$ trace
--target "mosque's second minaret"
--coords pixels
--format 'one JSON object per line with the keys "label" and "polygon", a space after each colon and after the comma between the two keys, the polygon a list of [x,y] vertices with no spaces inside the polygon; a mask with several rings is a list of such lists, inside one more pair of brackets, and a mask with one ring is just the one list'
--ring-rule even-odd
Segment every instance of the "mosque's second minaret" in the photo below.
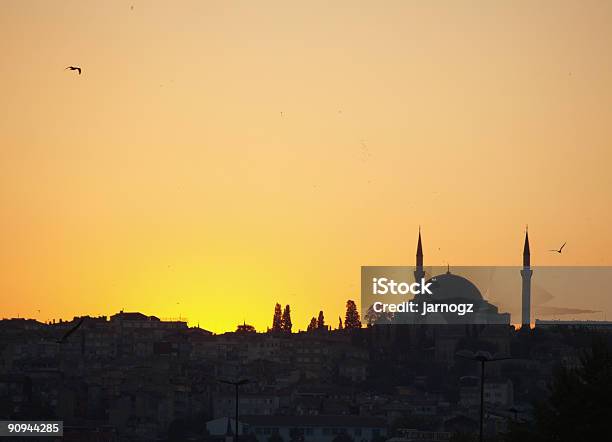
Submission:
{"label": "mosque's second minaret", "polygon": [[523,256],[523,267],[520,273],[522,277],[522,326],[529,328],[531,323],[531,283],[532,271],[530,267],[530,249],[529,244],[528,231],[526,231],[525,238]]}

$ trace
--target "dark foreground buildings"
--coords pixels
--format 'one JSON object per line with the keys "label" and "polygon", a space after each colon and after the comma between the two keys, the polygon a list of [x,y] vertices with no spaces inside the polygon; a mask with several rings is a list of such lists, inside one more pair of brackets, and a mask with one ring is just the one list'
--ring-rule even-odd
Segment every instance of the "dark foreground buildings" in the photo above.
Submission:
{"label": "dark foreground buildings", "polygon": [[227,333],[218,335],[178,322],[168,322],[136,313],[120,313],[110,318],[89,318],[62,344],[56,340],[79,320],[46,325],[32,320],[16,319],[0,321],[0,419],[56,419],[65,421],[67,440],[217,440],[220,433],[234,432],[235,390],[218,380],[249,378],[249,383],[239,388],[240,430],[259,441],[270,440],[277,432],[283,440],[334,440],[341,432],[355,441],[386,440],[392,436],[405,440],[417,430],[420,437],[438,438],[477,431],[480,377],[479,365],[455,356],[461,349],[506,353],[514,359],[488,364],[485,382],[486,435],[503,433],[512,419],[530,419],[533,399],[546,397],[555,366],[579,367],[581,354],[590,344],[592,328],[552,326],[520,333],[510,326],[488,325],[469,327],[462,338],[433,328],[397,325],[375,326],[358,330],[320,330],[298,333]]}

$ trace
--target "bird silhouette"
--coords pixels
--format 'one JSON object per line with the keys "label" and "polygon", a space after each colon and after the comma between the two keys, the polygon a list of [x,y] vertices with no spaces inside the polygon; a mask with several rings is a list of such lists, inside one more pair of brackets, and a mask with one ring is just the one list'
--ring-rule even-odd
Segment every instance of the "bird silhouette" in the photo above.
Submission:
{"label": "bird silhouette", "polygon": [[64,69],[66,70],[70,70],[74,71],[74,70],[78,71],[78,73],[80,76],[82,71],[80,67],[74,66],[69,66]]}
{"label": "bird silhouette", "polygon": [[62,344],[65,343],[69,336],[73,334],[82,324],[83,323],[85,318],[81,318],[79,322],[73,327],[65,333],[63,337],[57,341],[58,344]]}
{"label": "bird silhouette", "polygon": [[564,242],[564,244],[558,249],[550,249],[549,251],[553,252],[557,252],[557,253],[561,254],[563,249],[566,244],[566,242]]}

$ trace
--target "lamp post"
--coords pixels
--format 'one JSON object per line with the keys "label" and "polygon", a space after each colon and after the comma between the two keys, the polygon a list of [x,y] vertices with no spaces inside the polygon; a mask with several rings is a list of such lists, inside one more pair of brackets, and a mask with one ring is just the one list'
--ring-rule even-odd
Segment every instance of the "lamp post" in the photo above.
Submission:
{"label": "lamp post", "polygon": [[485,363],[511,359],[511,357],[506,357],[492,356],[489,352],[483,351],[479,351],[476,353],[467,350],[456,352],[456,356],[473,361],[480,362],[481,370],[480,395],[480,412],[479,435],[479,441],[483,442],[484,409],[484,390],[485,368]]}
{"label": "lamp post", "polygon": [[238,392],[238,387],[245,384],[249,383],[249,379],[242,379],[238,381],[219,380],[219,382],[230,385],[233,385],[235,388],[235,440],[238,441],[238,428],[239,430],[238,423],[239,412],[238,399],[239,399]]}

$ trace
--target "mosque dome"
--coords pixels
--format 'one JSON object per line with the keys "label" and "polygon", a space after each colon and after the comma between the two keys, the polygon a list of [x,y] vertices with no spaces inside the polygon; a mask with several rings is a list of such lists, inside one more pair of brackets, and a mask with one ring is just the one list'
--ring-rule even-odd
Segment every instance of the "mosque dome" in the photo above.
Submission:
{"label": "mosque dome", "polygon": [[483,301],[483,297],[477,287],[467,279],[461,276],[453,274],[449,272],[435,276],[428,280],[431,284],[430,289],[433,295],[425,295],[438,302],[441,302],[453,300],[472,301],[472,302]]}

